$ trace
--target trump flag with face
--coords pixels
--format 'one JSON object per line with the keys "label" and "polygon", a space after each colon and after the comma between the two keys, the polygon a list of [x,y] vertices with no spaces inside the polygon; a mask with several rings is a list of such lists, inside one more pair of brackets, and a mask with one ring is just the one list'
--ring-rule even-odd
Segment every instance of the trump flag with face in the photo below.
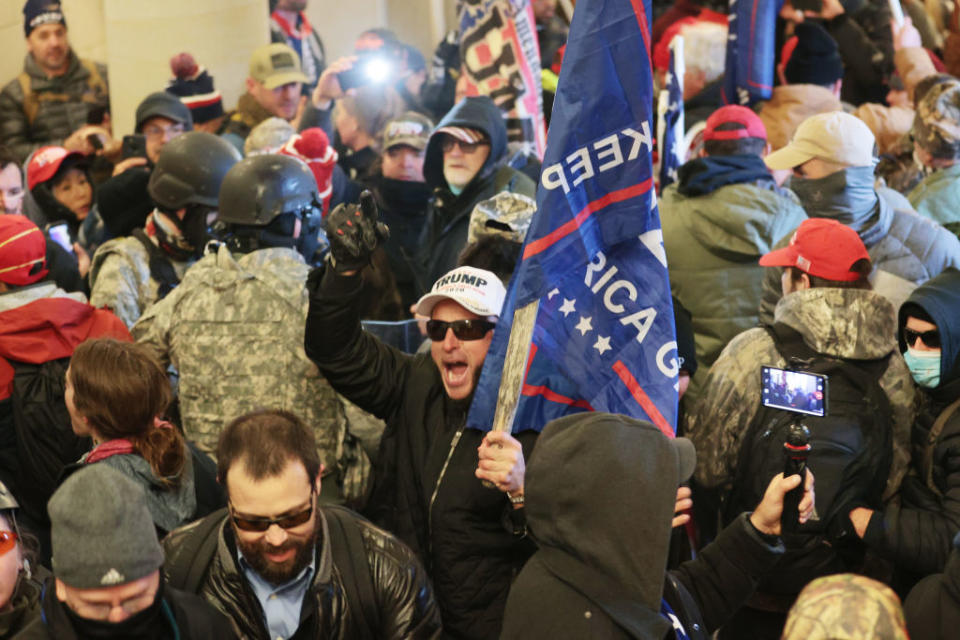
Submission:
{"label": "trump flag with face", "polygon": [[651,121],[653,92],[650,59],[649,8],[642,0],[580,0],[575,10],[554,107],[537,198],[538,209],[528,233],[479,382],[467,424],[478,429],[491,429],[504,369],[515,310],[537,308],[523,372],[512,430],[541,429],[548,421],[574,411],[597,410],[647,419],[672,437],[676,424],[678,363],[672,307],[653,178]]}

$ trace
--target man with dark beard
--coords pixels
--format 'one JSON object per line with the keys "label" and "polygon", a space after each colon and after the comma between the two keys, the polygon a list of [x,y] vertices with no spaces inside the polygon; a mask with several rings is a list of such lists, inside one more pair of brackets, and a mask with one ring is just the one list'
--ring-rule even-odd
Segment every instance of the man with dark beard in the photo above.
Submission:
{"label": "man with dark beard", "polygon": [[404,543],[344,508],[318,505],[322,468],[312,430],[291,412],[262,410],[238,417],[223,431],[217,447],[218,479],[227,491],[229,507],[172,533],[163,541],[166,554],[165,573],[169,583],[198,593],[233,620],[242,638],[348,639],[353,638],[431,638],[440,636],[439,613],[424,569]]}

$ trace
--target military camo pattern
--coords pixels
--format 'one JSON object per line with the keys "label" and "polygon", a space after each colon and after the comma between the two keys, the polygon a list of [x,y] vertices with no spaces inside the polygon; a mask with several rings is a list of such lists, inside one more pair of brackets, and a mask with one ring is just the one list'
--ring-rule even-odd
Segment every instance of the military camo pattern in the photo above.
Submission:
{"label": "military camo pattern", "polygon": [[[826,355],[862,360],[880,358],[892,352],[888,367],[879,383],[889,400],[893,414],[893,459],[884,498],[894,495],[909,466],[910,431],[916,411],[917,394],[905,362],[897,350],[896,337],[896,319],[892,305],[882,296],[871,291],[829,288],[814,288],[793,293],[781,299],[775,310],[775,319],[800,332],[808,346]],[[747,430],[761,405],[760,367],[764,365],[783,368],[786,364],[768,333],[763,328],[754,328],[740,334],[731,341],[711,368],[704,383],[704,393],[686,417],[686,434],[696,445],[698,456],[696,479],[706,487],[727,487],[733,481],[741,437]]]}
{"label": "military camo pattern", "polygon": [[876,580],[853,574],[837,574],[819,578],[809,583],[801,592],[789,613],[782,637],[786,640],[868,640],[880,638],[887,640],[909,640],[904,616],[900,600],[892,589]]}
{"label": "military camo pattern", "polygon": [[214,452],[220,432],[231,419],[261,407],[291,410],[314,428],[321,459],[329,473],[338,469],[344,482],[343,495],[349,499],[362,493],[370,472],[369,460],[354,438],[349,436],[340,399],[304,352],[304,328],[309,301],[305,286],[309,268],[295,249],[271,248],[235,256],[223,245],[190,268],[179,286],[145,313],[131,331],[135,339],[154,348],[166,366],[171,364],[178,370],[180,407],[185,433],[205,451]]}
{"label": "military camo pattern", "polygon": [[502,192],[493,197],[478,203],[471,214],[469,222],[467,244],[471,244],[484,236],[499,235],[516,242],[523,243],[537,205],[533,199],[518,193]]}
{"label": "military camo pattern", "polygon": [[[90,277],[91,289],[90,304],[97,308],[107,307],[131,329],[145,310],[158,299],[159,283],[151,277],[149,262],[150,256],[143,244],[134,236],[108,240],[98,248],[91,261]],[[179,277],[183,276],[190,263],[171,260],[170,261]]]}
{"label": "military camo pattern", "polygon": [[955,158],[960,152],[960,80],[950,80],[931,87],[917,105],[912,134],[915,141],[935,157],[942,158]]}

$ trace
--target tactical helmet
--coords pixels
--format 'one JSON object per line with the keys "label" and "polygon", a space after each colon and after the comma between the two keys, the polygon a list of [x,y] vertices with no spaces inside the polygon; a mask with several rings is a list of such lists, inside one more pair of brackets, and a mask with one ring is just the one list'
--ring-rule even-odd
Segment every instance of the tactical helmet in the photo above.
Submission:
{"label": "tactical helmet", "polygon": [[278,216],[284,213],[299,213],[320,207],[317,184],[313,174],[305,163],[290,156],[268,154],[245,158],[228,171],[223,181],[219,199],[218,222],[222,223],[255,226],[266,226]]}
{"label": "tactical helmet", "polygon": [[230,144],[218,136],[205,132],[192,131],[184,134],[170,141],[163,147],[148,184],[148,192],[151,198],[158,206],[175,211],[192,204],[205,205],[213,208],[217,207],[219,190],[228,170],[241,159],[239,152]]}
{"label": "tactical helmet", "polygon": [[17,509],[19,505],[17,501],[4,484],[3,482],[0,482],[0,512],[13,509]]}

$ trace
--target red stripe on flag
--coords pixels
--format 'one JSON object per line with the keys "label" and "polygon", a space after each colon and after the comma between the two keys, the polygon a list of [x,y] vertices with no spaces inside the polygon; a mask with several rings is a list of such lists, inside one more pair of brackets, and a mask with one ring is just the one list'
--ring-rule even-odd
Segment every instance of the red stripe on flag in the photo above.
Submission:
{"label": "red stripe on flag", "polygon": [[640,405],[656,426],[666,435],[671,438],[675,438],[675,433],[649,397],[640,386],[632,374],[619,359],[612,367],[622,381],[626,386],[634,398]]}
{"label": "red stripe on flag", "polygon": [[[581,399],[577,400],[564,396],[553,391],[544,385],[535,386],[527,384],[524,380],[521,392],[522,395],[530,397],[541,396],[550,401],[571,406],[585,409],[589,411],[594,411],[593,407],[586,401]],[[531,344],[530,352],[528,357],[527,366],[524,376],[525,381],[528,374],[538,348],[536,344]]]}
{"label": "red stripe on flag", "polygon": [[755,82],[752,77],[752,69],[753,71],[752,61],[754,53],[754,48],[752,45],[755,40],[756,15],[758,10],[759,0],[755,0],[753,5],[751,17],[751,32],[750,41],[751,45],[749,54],[747,67],[749,71],[747,79],[747,84],[761,89],[772,89],[772,87],[770,86]]}
{"label": "red stripe on flag", "polygon": [[631,0],[631,4],[633,8],[644,42],[646,50],[648,54],[648,62],[650,65],[652,74],[652,65],[651,46],[649,38],[650,31],[647,23],[647,19],[643,0]]}
{"label": "red stripe on flag", "polygon": [[643,194],[649,191],[652,185],[652,178],[643,182],[617,191],[611,192],[600,198],[591,202],[585,207],[573,218],[545,236],[528,244],[524,250],[523,259],[527,259],[544,251],[563,238],[580,228],[585,221],[593,214],[611,204],[618,203]]}

